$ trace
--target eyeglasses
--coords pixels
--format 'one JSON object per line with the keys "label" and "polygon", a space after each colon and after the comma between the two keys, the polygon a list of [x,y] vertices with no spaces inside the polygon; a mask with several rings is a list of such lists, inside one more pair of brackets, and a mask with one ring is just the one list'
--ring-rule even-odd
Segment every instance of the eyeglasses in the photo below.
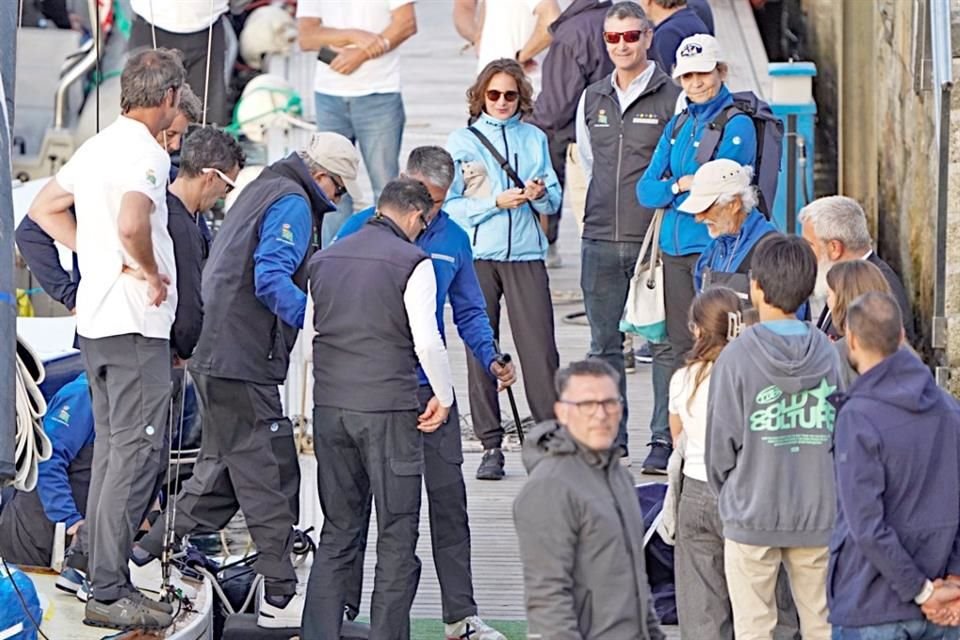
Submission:
{"label": "eyeglasses", "polygon": [[201,169],[201,173],[206,174],[215,173],[226,185],[225,193],[228,194],[237,187],[236,183],[234,181],[221,171],[215,168],[208,168],[210,167]]}
{"label": "eyeglasses", "polygon": [[583,415],[594,415],[601,406],[606,414],[611,414],[619,409],[622,405],[622,398],[618,397],[616,398],[610,398],[599,400],[570,401],[561,399],[560,402],[574,407]]}
{"label": "eyeglasses", "polygon": [[339,177],[332,174],[327,174],[331,181],[334,183],[335,187],[334,198],[340,198],[347,193],[347,189],[343,181]]}
{"label": "eyeglasses", "polygon": [[428,228],[429,224],[424,214],[423,215],[422,213],[418,215],[418,219],[421,225],[422,229],[424,231]]}
{"label": "eyeglasses", "polygon": [[605,42],[609,44],[618,44],[622,38],[627,43],[635,43],[639,41],[642,35],[648,31],[648,29],[642,30],[633,30],[621,32],[604,32],[603,35]]}
{"label": "eyeglasses", "polygon": [[502,92],[498,90],[489,89],[485,93],[486,99],[492,102],[497,102],[502,97],[509,103],[515,102],[519,96],[519,92],[513,90]]}

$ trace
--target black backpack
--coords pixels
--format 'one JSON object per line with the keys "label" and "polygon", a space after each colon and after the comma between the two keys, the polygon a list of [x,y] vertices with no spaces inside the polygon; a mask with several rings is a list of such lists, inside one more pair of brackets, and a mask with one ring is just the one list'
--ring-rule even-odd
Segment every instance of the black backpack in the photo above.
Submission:
{"label": "black backpack", "polygon": [[[784,123],[774,114],[768,104],[751,91],[732,93],[733,104],[728,107],[710,123],[700,139],[696,155],[697,162],[701,165],[713,160],[728,121],[736,115],[743,114],[751,118],[756,129],[757,148],[753,180],[753,184],[758,187],[759,202],[758,209],[770,220],[777,189],[784,133]],[[688,111],[684,110],[677,118],[673,131],[678,132],[689,117]]]}

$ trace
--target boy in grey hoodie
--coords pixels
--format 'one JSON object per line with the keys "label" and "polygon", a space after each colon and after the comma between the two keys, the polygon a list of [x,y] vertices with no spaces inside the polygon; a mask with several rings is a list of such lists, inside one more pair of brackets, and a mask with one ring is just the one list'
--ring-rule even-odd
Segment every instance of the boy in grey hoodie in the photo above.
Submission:
{"label": "boy in grey hoodie", "polygon": [[816,282],[816,257],[802,238],[774,234],[759,243],[751,260],[750,296],[761,322],[747,329],[721,352],[711,375],[708,410],[706,463],[709,483],[717,495],[725,542],[725,567],[737,640],[769,640],[777,621],[775,584],[781,562],[786,566],[804,640],[829,640],[831,631],[827,618],[826,583],[829,539],[834,525],[836,504],[831,450],[835,412],[827,397],[840,387],[840,364],[838,354],[824,334],[796,318],[795,312],[812,293]]}

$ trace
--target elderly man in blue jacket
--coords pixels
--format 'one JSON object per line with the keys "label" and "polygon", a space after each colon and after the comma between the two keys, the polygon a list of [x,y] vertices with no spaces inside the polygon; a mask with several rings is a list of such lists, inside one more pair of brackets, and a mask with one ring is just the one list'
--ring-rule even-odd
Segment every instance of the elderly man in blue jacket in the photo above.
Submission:
{"label": "elderly man in blue jacket", "polygon": [[[406,175],[425,184],[434,201],[434,206],[424,219],[424,230],[415,243],[432,258],[437,281],[437,321],[440,332],[444,337],[444,304],[449,294],[455,324],[461,337],[473,354],[499,382],[501,390],[515,382],[515,371],[512,363],[500,364],[481,289],[474,268],[469,236],[440,209],[453,178],[454,164],[449,153],[441,147],[426,146],[414,149],[407,160]],[[446,637],[480,640],[505,640],[504,636],[483,622],[474,601],[470,560],[470,542],[465,487],[461,466],[463,460],[458,414],[455,403],[446,422],[435,432],[423,434],[425,470],[424,474],[428,497],[432,548],[440,586]],[[359,610],[362,576],[362,554],[359,555],[349,592],[348,615],[355,616]],[[357,231],[375,215],[375,208],[369,208],[350,217],[339,230],[336,241]],[[433,394],[422,369],[419,369],[420,389],[418,393],[422,411]]]}

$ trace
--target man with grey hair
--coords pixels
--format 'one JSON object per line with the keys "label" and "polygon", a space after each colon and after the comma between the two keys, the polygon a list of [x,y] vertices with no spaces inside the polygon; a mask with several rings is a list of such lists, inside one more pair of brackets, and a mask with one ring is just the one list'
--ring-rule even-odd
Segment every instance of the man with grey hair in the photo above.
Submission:
{"label": "man with grey hair", "polygon": [[[647,55],[652,35],[652,25],[639,4],[627,1],[614,4],[608,8],[602,29],[607,54],[614,66],[613,72],[588,86],[579,99],[575,126],[578,151],[587,181],[587,191],[581,250],[582,265],[580,283],[591,333],[590,356],[605,360],[617,371],[621,396],[627,398],[623,341],[619,326],[629,287],[645,236],[653,219],[654,211],[638,204],[635,186],[648,167],[666,125],[672,116],[680,89]],[[651,452],[644,464],[645,471],[665,473],[671,438],[664,414],[662,423],[655,418],[651,426]],[[624,403],[617,440],[625,463],[629,463],[627,422],[628,406]]]}
{"label": "man with grey hair", "polygon": [[[405,176],[423,183],[433,199],[432,207],[425,215],[427,226],[414,242],[431,257],[437,281],[437,325],[442,337],[445,329],[443,313],[444,304],[449,296],[457,331],[472,353],[505,388],[515,381],[515,372],[512,363],[500,364],[481,289],[474,269],[470,240],[465,231],[440,209],[453,178],[454,165],[451,155],[442,147],[424,146],[413,149],[408,158]],[[440,586],[446,637],[459,638],[467,634],[475,640],[503,640],[503,636],[480,620],[473,595],[470,539],[465,486],[461,467],[463,459],[457,406],[454,402],[448,418],[436,432],[423,434],[424,476],[428,499],[434,560]],[[361,551],[356,559],[347,598],[348,616],[355,616],[359,611],[364,556]],[[349,218],[341,228],[335,242],[358,231],[374,217],[376,209],[370,208]],[[423,411],[433,394],[423,369],[419,368],[419,411]]]}
{"label": "man with grey hair", "polygon": [[[127,563],[135,531],[148,504],[160,464],[170,397],[170,334],[177,304],[175,252],[167,227],[166,185],[171,160],[155,138],[175,120],[186,72],[174,51],[160,49],[140,52],[128,59],[121,75],[121,115],[109,126],[84,143],[35,199],[28,214],[49,236],[76,251],[83,276],[77,291],[76,318],[81,350],[91,389],[96,432],[92,476],[86,514],[85,536],[89,541],[89,577],[92,593],[85,610],[87,623],[112,628],[162,628],[172,623],[172,607],[146,598],[131,583]],[[68,213],[72,204],[77,210],[76,218]]]}
{"label": "man with grey hair", "polygon": [[756,207],[758,199],[756,189],[752,184],[753,169],[728,159],[718,159],[704,164],[695,172],[688,197],[679,207],[680,212],[693,214],[697,222],[705,224],[712,239],[697,261],[694,271],[695,291],[699,293],[712,286],[725,286],[733,290],[741,298],[743,307],[749,307],[749,278],[750,258],[761,239],[777,230]]}
{"label": "man with grey hair", "polygon": [[[400,177],[386,184],[378,200],[377,214],[361,230],[315,254],[309,264],[315,331],[313,342],[314,406],[313,425],[320,500],[325,518],[309,579],[301,636],[306,640],[339,638],[351,582],[369,523],[371,497],[376,508],[378,532],[376,577],[372,599],[370,637],[395,640],[410,638],[410,610],[420,577],[420,562],[415,553],[418,534],[424,454],[421,434],[437,431],[448,418],[454,399],[446,350],[437,326],[436,280],[431,259],[412,242],[428,225],[425,216],[434,206],[434,197],[422,182]],[[420,411],[417,363],[423,371],[431,394]]]}
{"label": "man with grey hair", "polygon": [[[824,300],[827,294],[826,274],[834,264],[845,261],[863,259],[877,266],[884,275],[901,309],[907,341],[913,345],[916,339],[911,306],[900,277],[872,248],[872,241],[863,209],[855,199],[845,196],[837,195],[819,198],[805,206],[799,213],[803,237],[809,244],[817,257],[818,265],[817,285],[814,292],[815,297]],[[833,326],[829,309],[824,306],[816,325],[834,340],[839,337]]]}
{"label": "man with grey hair", "polygon": [[[313,253],[323,216],[354,183],[359,158],[353,145],[339,134],[315,133],[304,151],[293,153],[265,168],[239,195],[217,236],[202,276],[203,326],[189,365],[204,412],[204,438],[192,478],[183,486],[173,527],[177,540],[196,530],[219,530],[241,508],[259,555],[253,568],[265,578],[258,610],[258,626],[272,628],[299,627],[304,595],[297,591],[297,577],[290,559],[299,507],[299,468],[290,421],[284,416],[278,386],[286,380],[290,354],[305,319],[308,257]],[[188,153],[188,169],[226,191],[233,178],[209,157],[191,160]],[[160,547],[152,538],[144,545],[149,555],[155,555]]]}

